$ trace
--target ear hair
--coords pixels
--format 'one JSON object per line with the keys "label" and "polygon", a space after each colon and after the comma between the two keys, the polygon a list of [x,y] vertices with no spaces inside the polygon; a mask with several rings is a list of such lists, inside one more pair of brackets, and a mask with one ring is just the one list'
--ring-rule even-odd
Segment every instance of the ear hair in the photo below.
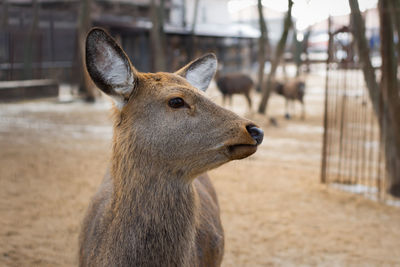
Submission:
{"label": "ear hair", "polygon": [[190,84],[199,89],[203,91],[206,91],[216,71],[217,67],[217,59],[214,53],[209,53],[191,62],[176,72],[175,73],[187,79]]}
{"label": "ear hair", "polygon": [[86,64],[89,75],[97,86],[105,93],[113,98],[118,108],[122,108],[134,89],[136,81],[136,71],[129,61],[129,59],[122,49],[111,36],[109,36],[103,29],[97,28],[93,28],[88,34],[86,41]]}

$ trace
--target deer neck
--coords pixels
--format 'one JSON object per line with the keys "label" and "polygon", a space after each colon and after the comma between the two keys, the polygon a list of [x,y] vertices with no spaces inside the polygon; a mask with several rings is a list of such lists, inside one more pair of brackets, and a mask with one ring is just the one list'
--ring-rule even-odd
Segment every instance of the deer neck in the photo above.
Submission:
{"label": "deer neck", "polygon": [[[113,196],[111,207],[117,232],[121,234],[120,238],[121,242],[120,246],[125,246],[122,253],[132,255],[138,260],[137,265],[145,265],[160,266],[166,263],[187,266],[189,257],[194,251],[195,230],[197,219],[197,195],[192,183],[189,179],[183,179],[174,174],[164,166],[157,162],[157,166],[152,166],[152,162],[145,162],[143,153],[124,152],[114,148],[113,152],[111,173],[114,185]],[[122,227],[125,229],[117,229]]]}

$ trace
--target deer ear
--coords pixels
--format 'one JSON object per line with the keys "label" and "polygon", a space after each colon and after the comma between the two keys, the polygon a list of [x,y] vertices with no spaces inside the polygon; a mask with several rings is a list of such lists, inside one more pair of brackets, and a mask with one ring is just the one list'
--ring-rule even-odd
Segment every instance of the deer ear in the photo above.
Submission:
{"label": "deer ear", "polygon": [[179,75],[187,79],[188,82],[195,87],[203,91],[206,91],[216,71],[217,67],[217,59],[214,54],[210,53],[203,56],[191,62],[176,72],[175,74]]}
{"label": "deer ear", "polygon": [[108,35],[103,29],[97,28],[93,28],[88,34],[86,41],[86,66],[90,76],[94,82],[103,92],[112,97],[117,107],[120,109],[126,104],[127,100],[134,89],[136,80],[136,71],[131,64],[128,58],[122,49],[113,38]]}

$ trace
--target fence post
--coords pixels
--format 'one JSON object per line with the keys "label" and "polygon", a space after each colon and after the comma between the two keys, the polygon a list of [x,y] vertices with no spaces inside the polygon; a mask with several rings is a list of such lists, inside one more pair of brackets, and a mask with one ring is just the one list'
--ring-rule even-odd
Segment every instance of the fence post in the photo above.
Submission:
{"label": "fence post", "polygon": [[332,25],[331,17],[329,17],[328,20],[328,32],[329,36],[327,56],[326,69],[325,89],[324,110],[324,119],[323,123],[324,127],[323,140],[322,150],[321,173],[321,183],[326,183],[327,181],[326,177],[327,157],[327,151],[328,119],[328,100],[329,78],[329,73],[330,65],[332,54],[332,47],[333,37],[331,29]]}

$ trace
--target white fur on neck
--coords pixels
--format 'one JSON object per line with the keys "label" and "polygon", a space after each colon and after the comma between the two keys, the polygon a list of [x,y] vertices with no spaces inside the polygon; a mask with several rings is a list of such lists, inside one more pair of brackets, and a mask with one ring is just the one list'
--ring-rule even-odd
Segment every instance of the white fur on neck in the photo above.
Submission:
{"label": "white fur on neck", "polygon": [[111,96],[111,100],[112,99],[114,104],[117,109],[121,111],[123,107],[124,107],[126,103],[123,97],[119,96]]}

